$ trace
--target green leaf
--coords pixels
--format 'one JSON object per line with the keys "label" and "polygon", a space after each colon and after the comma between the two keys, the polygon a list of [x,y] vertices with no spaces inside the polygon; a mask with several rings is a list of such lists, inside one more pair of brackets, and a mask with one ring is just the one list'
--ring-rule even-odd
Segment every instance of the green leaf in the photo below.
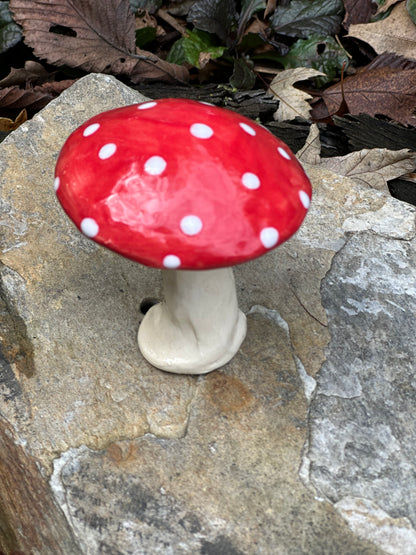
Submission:
{"label": "green leaf", "polygon": [[187,21],[191,23],[198,29],[209,33],[216,34],[224,44],[230,45],[233,41],[232,32],[237,28],[237,16],[235,0],[197,0],[191,7],[188,14]]}
{"label": "green leaf", "polygon": [[251,90],[254,86],[256,79],[256,74],[254,73],[243,59],[234,59],[234,69],[229,81],[231,86],[239,90]]}
{"label": "green leaf", "polygon": [[169,52],[167,57],[167,61],[174,64],[181,65],[185,64],[187,61],[184,49],[184,38],[181,38],[174,43]]}
{"label": "green leaf", "polygon": [[15,45],[21,40],[22,36],[22,32],[20,27],[13,21],[9,7],[9,1],[0,1],[0,53],[2,53],[9,49]]}
{"label": "green leaf", "polygon": [[174,44],[168,56],[168,61],[172,63],[182,64],[186,62],[200,69],[200,58],[202,54],[207,54],[212,59],[217,58],[222,56],[225,50],[225,46],[216,46],[213,41],[213,36],[206,32],[198,30],[187,31],[187,35],[175,43]]}
{"label": "green leaf", "polygon": [[344,9],[342,0],[292,0],[287,7],[278,6],[271,20],[271,25],[274,30],[281,34],[302,38],[308,38],[312,34],[318,34],[322,36],[335,35],[339,30]]}
{"label": "green leaf", "polygon": [[407,10],[414,24],[415,22],[416,24],[416,0],[407,0],[406,5]]}
{"label": "green leaf", "polygon": [[137,29],[135,33],[136,41],[136,46],[140,48],[149,43],[153,41],[156,37],[156,35],[157,31],[155,27],[143,27],[145,28]]}
{"label": "green leaf", "polygon": [[339,74],[344,63],[348,64],[348,58],[346,52],[336,41],[333,37],[313,35],[308,39],[304,40],[298,40],[292,47],[288,55],[280,58],[279,60],[286,69],[300,67],[311,67],[326,74],[326,77],[321,77],[317,78],[319,87],[330,81]]}
{"label": "green leaf", "polygon": [[250,33],[252,32],[244,34],[244,35],[239,43],[239,50],[245,52],[259,47],[264,46],[265,42],[262,38],[259,33]]}

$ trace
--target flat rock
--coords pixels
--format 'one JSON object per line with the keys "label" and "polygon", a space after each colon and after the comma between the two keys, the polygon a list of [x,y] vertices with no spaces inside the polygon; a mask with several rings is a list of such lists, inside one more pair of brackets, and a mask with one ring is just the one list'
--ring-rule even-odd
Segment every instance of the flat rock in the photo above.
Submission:
{"label": "flat rock", "polygon": [[0,364],[0,414],[12,427],[20,448],[37,461],[82,553],[355,553],[396,553],[404,537],[413,541],[416,505],[411,492],[414,482],[415,439],[410,417],[415,395],[413,323],[416,300],[415,273],[415,209],[320,168],[308,168],[314,189],[311,211],[297,235],[267,256],[235,269],[240,305],[248,315],[249,332],[240,352],[225,368],[202,377],[176,376],[155,370],[140,356],[136,341],[141,299],[160,296],[159,273],[116,256],[83,237],[65,217],[53,193],[53,174],[58,152],[69,133],[89,117],[104,110],[145,99],[108,75],[89,75],[76,83],[31,120],[15,131],[0,146],[0,334],[3,359]]}
{"label": "flat rock", "polygon": [[401,241],[366,232],[351,237],[344,247],[334,257],[332,266],[323,283],[322,298],[329,320],[331,339],[326,358],[319,375],[317,394],[311,406],[311,440],[308,455],[311,461],[311,480],[327,498],[337,501],[347,496],[377,500],[378,506],[394,517],[406,517],[416,526],[416,479],[414,462],[416,458],[416,430],[412,414],[416,405],[415,347],[416,281],[416,241]]}

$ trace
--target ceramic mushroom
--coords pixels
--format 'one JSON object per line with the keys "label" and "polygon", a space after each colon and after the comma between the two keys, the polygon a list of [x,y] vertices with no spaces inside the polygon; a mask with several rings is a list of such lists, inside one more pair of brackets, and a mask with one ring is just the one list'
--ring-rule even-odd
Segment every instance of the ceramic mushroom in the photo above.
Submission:
{"label": "ceramic mushroom", "polygon": [[147,312],[139,328],[138,341],[143,356],[157,368],[176,373],[202,374],[220,367],[229,361],[239,349],[246,332],[246,316],[239,310],[233,274],[231,267],[263,255],[289,238],[301,225],[310,203],[311,187],[308,178],[287,146],[261,126],[233,112],[200,102],[177,99],[162,99],[108,111],[95,116],[72,133],[62,148],[56,167],[55,192],[65,211],[84,235],[128,258],[146,265],[162,269],[165,299]]}

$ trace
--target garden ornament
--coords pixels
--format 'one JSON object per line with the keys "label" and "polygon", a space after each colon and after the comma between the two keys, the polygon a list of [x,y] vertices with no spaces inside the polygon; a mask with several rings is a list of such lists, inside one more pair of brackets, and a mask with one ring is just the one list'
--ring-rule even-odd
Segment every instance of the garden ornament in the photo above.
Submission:
{"label": "garden ornament", "polygon": [[162,269],[165,299],[149,309],[139,327],[138,340],[141,353],[155,367],[174,373],[201,374],[217,369],[229,361],[238,350],[246,334],[246,317],[238,308],[235,284],[231,267],[263,255],[289,238],[301,225],[310,203],[311,187],[307,176],[287,146],[261,126],[236,113],[201,102],[179,99],[162,99],[111,110],[91,118],[72,133],[64,144],[57,161],[54,186],[58,198],[64,210],[84,235],[126,257],[148,266]]}

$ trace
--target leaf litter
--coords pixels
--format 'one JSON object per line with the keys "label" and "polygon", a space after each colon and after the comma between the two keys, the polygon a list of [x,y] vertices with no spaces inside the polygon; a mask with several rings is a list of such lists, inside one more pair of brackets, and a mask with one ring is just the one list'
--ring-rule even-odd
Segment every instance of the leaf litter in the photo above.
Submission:
{"label": "leaf litter", "polygon": [[[412,19],[416,0],[388,0],[384,2],[369,0],[214,0],[179,1],[171,5],[160,0],[51,0],[11,0],[0,4],[0,55],[8,49],[6,32],[12,32],[14,42],[23,35],[24,43],[33,50],[35,60],[27,60],[23,67],[12,67],[0,75],[0,124],[11,130],[26,118],[23,108],[29,110],[29,117],[86,72],[101,72],[114,74],[135,85],[153,81],[185,87],[202,86],[211,80],[231,89],[252,91],[257,85],[269,91],[280,103],[274,116],[276,123],[297,120],[325,122],[320,128],[322,133],[326,126],[343,133],[353,121],[346,118],[366,115],[373,121],[396,126],[395,131],[415,129],[416,87],[416,26]],[[386,187],[387,180],[415,170],[413,155],[400,148],[392,158],[384,148],[377,159],[374,149],[362,149],[359,157],[355,151],[349,159],[349,175],[367,184],[372,182],[363,169],[366,165],[379,175],[375,181],[381,188]],[[348,160],[339,161],[344,157],[334,156],[327,163],[341,172]],[[360,125],[366,126],[370,120],[360,119]]]}

